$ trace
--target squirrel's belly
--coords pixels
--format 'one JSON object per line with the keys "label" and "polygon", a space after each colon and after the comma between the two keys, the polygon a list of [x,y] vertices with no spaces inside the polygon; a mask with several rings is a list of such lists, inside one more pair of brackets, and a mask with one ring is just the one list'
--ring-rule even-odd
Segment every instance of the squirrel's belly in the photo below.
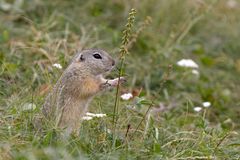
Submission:
{"label": "squirrel's belly", "polygon": [[65,106],[64,107],[62,111],[62,113],[59,113],[61,116],[59,120],[59,126],[62,127],[68,127],[75,128],[80,125],[81,120],[82,118],[85,114],[87,110],[88,106],[89,100],[83,100],[74,102],[73,101]]}

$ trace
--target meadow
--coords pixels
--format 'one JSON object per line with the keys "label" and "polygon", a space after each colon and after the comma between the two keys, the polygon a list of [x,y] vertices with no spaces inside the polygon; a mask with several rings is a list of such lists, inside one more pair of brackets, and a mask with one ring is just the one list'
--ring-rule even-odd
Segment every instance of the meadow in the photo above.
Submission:
{"label": "meadow", "polygon": [[[240,0],[129,0],[88,0],[65,0],[0,0],[0,160],[21,160],[98,159],[167,159],[171,160],[184,159],[240,159],[240,15]],[[61,130],[45,123],[44,130],[40,132],[33,127],[33,119],[41,113],[41,108],[45,98],[64,70],[73,56],[76,52],[88,48],[100,48],[105,50],[118,60],[118,66],[107,76],[111,78],[119,76],[119,70],[123,76],[127,78],[127,83],[118,87],[118,94],[116,88],[95,97],[90,105],[89,112],[107,114],[103,117],[97,117],[83,121],[79,135],[66,138],[61,137]],[[129,99],[120,98],[124,93],[134,96]],[[58,64],[63,67],[58,67],[52,64]]]}

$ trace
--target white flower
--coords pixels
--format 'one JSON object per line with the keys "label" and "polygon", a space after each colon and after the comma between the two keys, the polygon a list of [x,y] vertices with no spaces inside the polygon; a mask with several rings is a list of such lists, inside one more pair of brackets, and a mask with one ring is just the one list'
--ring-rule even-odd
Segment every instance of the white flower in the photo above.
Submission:
{"label": "white flower", "polygon": [[85,116],[81,118],[84,120],[88,120],[86,121],[91,120],[94,118],[89,116]]}
{"label": "white flower", "polygon": [[199,112],[203,109],[200,107],[194,107],[194,111]]}
{"label": "white flower", "polygon": [[96,115],[93,113],[87,112],[86,114],[87,116],[94,117]]}
{"label": "white flower", "polygon": [[195,69],[193,69],[192,72],[192,74],[199,75],[199,71]]}
{"label": "white flower", "polygon": [[63,69],[62,68],[61,64],[57,63],[56,63],[51,66],[55,67],[59,69]]}
{"label": "white flower", "polygon": [[107,115],[105,114],[101,114],[103,113],[96,114],[88,112],[85,114],[87,115],[82,118],[84,120],[91,120],[95,117],[99,118],[104,117]]}
{"label": "white flower", "polygon": [[105,114],[101,114],[103,113],[96,114],[88,112],[85,114],[90,117],[96,117],[100,118],[101,117],[105,117],[107,115]]}
{"label": "white flower", "polygon": [[203,107],[207,108],[211,106],[211,103],[209,102],[204,102],[202,103]]}
{"label": "white flower", "polygon": [[12,5],[7,3],[3,1],[1,1],[0,8],[4,11],[9,11],[12,7]]}
{"label": "white flower", "polygon": [[99,113],[101,114],[96,114],[95,117],[105,117],[106,115],[107,114],[103,114]]}
{"label": "white flower", "polygon": [[126,93],[122,95],[121,94],[121,98],[124,100],[128,100],[133,97],[132,93]]}
{"label": "white flower", "polygon": [[110,129],[108,129],[106,130],[108,134],[111,134],[112,133]]}
{"label": "white flower", "polygon": [[227,7],[231,9],[236,8],[238,4],[239,3],[235,0],[228,0],[226,3]]}
{"label": "white flower", "polygon": [[33,103],[25,103],[22,107],[23,112],[24,111],[35,110],[36,109],[36,105]]}
{"label": "white flower", "polygon": [[177,62],[177,64],[178,66],[192,68],[198,68],[198,64],[196,64],[193,60],[189,59],[183,59]]}

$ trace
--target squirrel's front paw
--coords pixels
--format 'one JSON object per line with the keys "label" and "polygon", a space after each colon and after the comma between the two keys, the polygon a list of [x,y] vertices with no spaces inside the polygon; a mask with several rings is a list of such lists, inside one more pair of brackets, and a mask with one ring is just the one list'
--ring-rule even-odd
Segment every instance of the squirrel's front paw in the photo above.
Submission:
{"label": "squirrel's front paw", "polygon": [[108,83],[112,86],[117,86],[119,81],[120,85],[121,84],[127,81],[126,80],[124,77],[119,77],[121,78],[116,78],[112,80],[109,80]]}
{"label": "squirrel's front paw", "polygon": [[120,80],[120,84],[123,83],[125,83],[127,81],[125,77],[120,77],[120,79],[118,78],[115,79]]}
{"label": "squirrel's front paw", "polygon": [[111,88],[112,87],[116,87],[118,84],[118,82],[121,84],[127,81],[126,80],[124,77],[119,77],[121,78],[117,78],[110,80],[106,80],[105,82],[100,85],[100,89],[102,90],[103,89]]}

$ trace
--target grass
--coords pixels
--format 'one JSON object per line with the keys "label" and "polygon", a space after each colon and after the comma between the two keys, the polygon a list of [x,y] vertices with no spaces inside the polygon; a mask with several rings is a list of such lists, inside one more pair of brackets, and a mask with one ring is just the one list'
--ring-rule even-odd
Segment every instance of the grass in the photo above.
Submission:
{"label": "grass", "polygon": [[[228,0],[209,0],[194,1],[186,0],[182,1],[176,0],[167,1],[161,0],[125,1],[116,0],[112,1],[80,1],[76,0],[68,1],[25,1],[18,3],[14,1],[7,1],[12,6],[7,10],[4,3],[0,2],[0,120],[0,159],[143,159],[240,159],[240,123],[239,119],[240,109],[240,88],[239,84],[240,78],[240,47],[239,40],[240,35],[239,0],[237,7],[231,6]],[[36,132],[32,125],[32,119],[39,114],[44,98],[63,71],[52,67],[52,63],[59,63],[65,68],[75,51],[87,48],[102,48],[108,51],[113,57],[118,58],[122,35],[130,8],[135,8],[137,12],[132,30],[133,42],[129,47],[124,66],[123,73],[128,80],[127,84],[120,87],[119,93],[134,92],[137,96],[128,101],[119,100],[116,128],[115,133],[112,121],[114,114],[115,89],[96,97],[92,103],[89,110],[98,113],[106,113],[107,117],[83,122],[79,136],[66,139],[59,136],[61,132],[46,124],[43,133]],[[179,67],[175,63],[184,58],[193,59],[199,66],[199,76],[193,75],[191,69]],[[194,106],[201,106],[204,101],[210,101],[212,106],[199,112],[194,111]],[[23,109],[23,104],[32,103],[36,104],[36,109],[32,110]],[[153,22],[143,27],[144,21],[150,16]],[[118,77],[118,70],[114,70],[109,77]]]}

